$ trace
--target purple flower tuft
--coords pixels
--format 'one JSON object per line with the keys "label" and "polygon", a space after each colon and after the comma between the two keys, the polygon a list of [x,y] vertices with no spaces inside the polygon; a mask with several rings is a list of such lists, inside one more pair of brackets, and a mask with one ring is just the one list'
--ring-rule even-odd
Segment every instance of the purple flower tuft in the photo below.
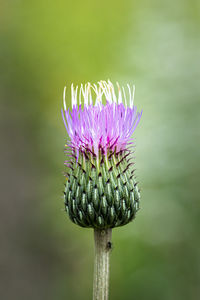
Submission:
{"label": "purple flower tuft", "polygon": [[70,140],[66,145],[77,152],[86,150],[97,156],[100,148],[106,154],[108,149],[111,151],[124,151],[131,140],[131,137],[139,122],[143,111],[137,113],[137,107],[133,105],[134,95],[134,86],[132,91],[128,84],[129,107],[127,104],[126,94],[124,88],[121,89],[118,83],[117,84],[118,93],[116,94],[113,84],[109,81],[99,81],[98,85],[87,83],[85,86],[81,85],[79,92],[79,97],[77,96],[78,92],[78,87],[74,88],[72,84],[71,88],[72,108],[71,112],[66,108],[65,99],[65,89],[64,92],[64,112],[62,109],[62,114],[64,123]]}

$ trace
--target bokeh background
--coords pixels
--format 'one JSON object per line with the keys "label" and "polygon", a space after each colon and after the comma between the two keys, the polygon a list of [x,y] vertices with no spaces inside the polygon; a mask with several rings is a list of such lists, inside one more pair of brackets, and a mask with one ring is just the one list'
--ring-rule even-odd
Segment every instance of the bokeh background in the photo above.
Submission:
{"label": "bokeh background", "polygon": [[72,84],[109,78],[122,84],[131,83],[136,84],[135,104],[145,112],[135,134],[137,140],[136,161],[137,174],[142,192],[142,207],[133,223],[113,231],[113,249],[111,259],[110,299],[195,300],[200,296],[200,240],[199,236],[200,216],[199,186],[200,168],[200,140],[199,127],[200,113],[200,39],[199,35],[200,17],[200,2],[196,0],[176,0],[170,1],[151,0],[69,1],[65,0],[49,1],[6,0],[0,3],[0,125],[1,135],[0,158],[1,162],[0,239],[0,296],[1,300],[22,299],[37,300],[92,299],[93,258],[93,230],[80,228],[69,221],[63,209],[63,162],[65,158],[63,152],[66,132],[62,122],[61,113],[63,87]]}

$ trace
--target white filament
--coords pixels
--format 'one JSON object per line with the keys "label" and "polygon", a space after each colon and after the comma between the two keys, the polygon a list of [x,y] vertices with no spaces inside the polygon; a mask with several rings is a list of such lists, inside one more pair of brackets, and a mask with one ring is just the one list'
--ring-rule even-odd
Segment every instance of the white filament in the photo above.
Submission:
{"label": "white filament", "polygon": [[[133,108],[134,100],[135,88],[134,84],[131,88],[128,83],[127,86],[128,91],[126,91],[124,87],[120,87],[119,83],[116,81],[117,93],[116,93],[114,86],[110,80],[106,81],[100,80],[97,85],[89,82],[85,84],[86,85],[81,84],[80,89],[77,85],[75,88],[72,82],[71,87],[71,102],[72,108],[75,106],[83,105],[87,107],[93,104],[96,106],[102,103],[103,97],[110,103],[114,103],[119,104],[124,103],[125,107],[130,106],[128,107]],[[63,93],[63,102],[64,110],[66,110],[66,86]],[[92,93],[93,90],[93,95]]]}

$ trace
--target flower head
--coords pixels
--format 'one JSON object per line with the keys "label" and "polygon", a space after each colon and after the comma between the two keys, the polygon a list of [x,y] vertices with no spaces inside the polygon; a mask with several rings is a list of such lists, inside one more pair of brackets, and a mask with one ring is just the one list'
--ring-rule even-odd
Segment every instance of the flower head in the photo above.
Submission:
{"label": "flower head", "polygon": [[63,119],[69,138],[66,144],[66,151],[67,159],[65,163],[69,171],[67,173],[67,182],[65,192],[65,207],[72,221],[81,226],[102,228],[113,227],[124,225],[133,219],[138,208],[139,197],[140,199],[138,188],[133,176],[134,170],[131,170],[131,154],[130,145],[133,145],[132,135],[140,120],[142,112],[137,112],[137,108],[133,105],[134,95],[134,87],[132,90],[127,84],[128,98],[123,86],[122,90],[117,82],[117,94],[113,85],[110,81],[100,81],[97,85],[88,83],[85,86],[81,85],[80,89],[71,86],[71,99],[72,107],[71,111],[66,108],[65,99],[65,89],[64,92],[64,111],[62,111]]}
{"label": "flower head", "polygon": [[[98,155],[99,149],[104,149],[106,153],[108,149],[111,150],[117,149],[117,151],[125,149],[130,139],[140,120],[142,113],[137,112],[137,108],[133,105],[134,93],[134,87],[132,92],[128,84],[129,102],[130,107],[127,107],[127,102],[124,88],[121,89],[119,85],[117,85],[118,91],[118,97],[116,96],[113,84],[110,82],[100,81],[98,86],[96,85],[86,84],[84,88],[82,84],[78,96],[78,86],[74,89],[73,84],[71,93],[72,99],[72,111],[66,109],[65,98],[64,101],[64,105],[65,109],[62,113],[65,126],[69,136],[71,145],[75,148],[80,151],[87,149]],[[95,93],[96,99],[92,100],[92,89]],[[103,96],[106,100],[106,105],[103,104]],[[125,105],[122,101],[122,97],[124,97]],[[82,110],[82,105],[84,106]]]}

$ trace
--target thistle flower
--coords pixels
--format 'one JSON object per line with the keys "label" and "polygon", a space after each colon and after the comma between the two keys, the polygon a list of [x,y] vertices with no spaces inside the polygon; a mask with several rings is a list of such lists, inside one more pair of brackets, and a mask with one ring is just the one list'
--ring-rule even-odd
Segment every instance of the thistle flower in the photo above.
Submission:
{"label": "thistle flower", "polygon": [[67,168],[66,177],[66,183],[64,195],[65,208],[71,220],[78,225],[85,227],[90,227],[100,229],[112,228],[124,225],[133,220],[139,208],[140,195],[134,173],[132,157],[134,146],[134,142],[132,136],[141,118],[142,112],[137,112],[137,108],[133,105],[134,95],[134,86],[132,90],[127,84],[128,98],[124,88],[117,83],[115,89],[111,81],[100,81],[97,85],[88,83],[79,88],[71,86],[71,95],[72,111],[66,108],[64,89],[64,111],[62,110],[63,119],[68,135],[65,152],[67,157],[65,164]]}

